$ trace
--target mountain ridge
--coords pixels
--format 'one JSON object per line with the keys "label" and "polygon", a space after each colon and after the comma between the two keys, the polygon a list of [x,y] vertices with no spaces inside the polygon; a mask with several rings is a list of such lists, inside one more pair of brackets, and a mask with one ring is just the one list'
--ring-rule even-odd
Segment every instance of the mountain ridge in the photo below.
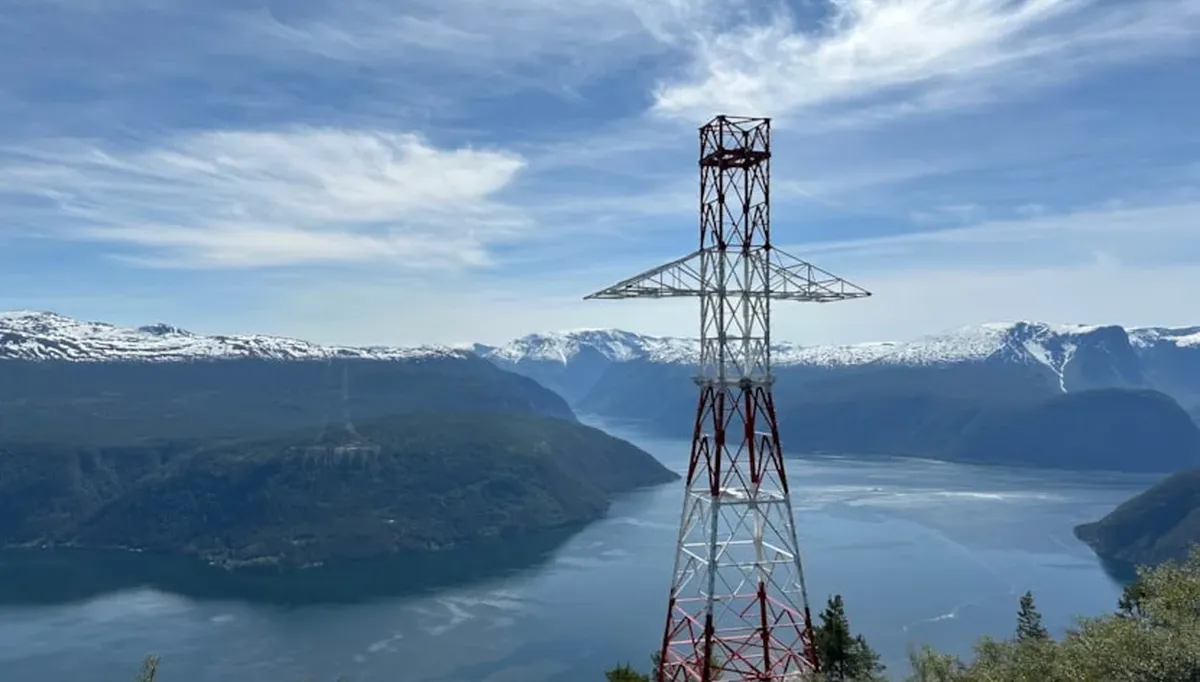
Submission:
{"label": "mountain ridge", "polygon": [[472,351],[459,347],[430,345],[413,347],[354,346],[322,345],[291,338],[256,334],[234,335],[200,335],[162,322],[134,328],[106,323],[84,321],[47,311],[0,311],[0,360],[99,362],[156,362],[243,359],[281,360],[285,361],[341,359],[400,360],[464,357]]}
{"label": "mountain ridge", "polygon": [[[1195,327],[1158,327],[1010,322],[968,326],[906,342],[804,347],[784,342],[773,343],[774,397],[782,435],[792,453],[830,452],[928,457],[950,461],[1076,469],[1168,472],[1200,464],[1200,436],[1194,415],[1200,415],[1200,340]],[[502,368],[528,376],[566,398],[573,409],[668,436],[684,437],[695,412],[696,340],[642,336],[619,330],[531,334],[499,347],[475,346],[475,351]]]}
{"label": "mountain ridge", "polygon": [[[472,343],[406,346],[366,346],[318,344],[290,337],[256,334],[199,334],[162,322],[132,328],[103,322],[85,321],[48,311],[0,311],[0,359],[83,361],[176,361],[243,358],[286,360],[335,359],[403,360],[430,357],[462,357],[470,352],[504,364],[531,361],[567,363],[589,350],[610,362],[647,361],[666,364],[697,364],[700,349],[697,337],[648,335],[614,328],[595,328],[530,333],[501,345]],[[888,340],[847,344],[802,345],[785,341],[772,343],[773,361],[776,366],[803,365],[841,367],[874,364],[930,365],[985,360],[1005,351],[1015,357],[1023,355],[1060,373],[1073,357],[1072,340],[1106,330],[1121,330],[1132,348],[1140,350],[1169,346],[1185,349],[1200,348],[1200,327],[1125,327],[1115,324],[1053,324],[1031,320],[967,325],[905,341]]]}
{"label": "mountain ridge", "polygon": [[[3,431],[11,437],[62,436],[63,410],[80,438],[118,437],[136,425],[143,438],[158,432],[180,435],[190,426],[194,435],[259,431],[265,425],[296,427],[342,413],[360,418],[435,410],[531,411],[572,420],[578,411],[616,422],[635,422],[663,436],[680,436],[695,414],[695,341],[600,329],[526,335],[503,346],[436,347],[420,349],[329,347],[266,336],[204,337],[162,324],[134,329],[78,321],[46,312],[0,315],[0,359],[7,378],[0,399],[9,412]],[[777,344],[775,400],[783,434],[793,452],[840,452],[941,458],[1001,464],[1014,458],[1033,466],[1171,471],[1200,464],[1200,435],[1192,417],[1200,406],[1200,350],[1193,327],[1126,328],[1116,325],[1059,325],[1021,322],[977,325],[908,342],[806,348],[783,342]]]}
{"label": "mountain ridge", "polygon": [[[785,341],[772,343],[772,365],[782,379],[798,372],[863,370],[873,368],[935,368],[984,363],[1029,367],[1040,372],[1063,393],[1091,388],[1154,388],[1174,397],[1189,410],[1200,405],[1200,326],[1125,327],[1117,324],[1059,324],[1019,321],[969,325],[905,341],[881,341],[855,344],[803,346]],[[530,334],[499,346],[475,345],[472,350],[503,368],[523,373],[556,390],[573,402],[585,401],[593,382],[606,372],[595,366],[648,365],[667,371],[670,366],[698,365],[699,344],[696,338],[648,336],[615,329]]]}
{"label": "mountain ridge", "polygon": [[[1109,329],[1119,329],[1127,335],[1131,345],[1141,348],[1170,343],[1179,347],[1200,347],[1200,327],[1126,327],[1116,324],[1055,324],[1031,321],[1011,321],[966,325],[904,341],[889,340],[844,344],[802,345],[784,341],[772,343],[773,362],[780,366],[800,365],[850,366],[877,362],[924,365],[985,359],[1004,349],[1019,353],[1022,348],[1048,366],[1057,365],[1058,370],[1071,359],[1070,350],[1055,354],[1028,346],[1041,341],[1067,340]],[[696,364],[699,352],[699,338],[639,334],[619,329],[601,328],[532,333],[498,346],[475,344],[473,350],[492,359],[508,362],[528,360],[569,362],[585,347],[595,348],[610,361],[647,360],[666,363]],[[1060,357],[1058,362],[1050,361],[1054,354]]]}
{"label": "mountain ridge", "polygon": [[576,417],[562,397],[529,378],[506,370],[468,350],[429,346],[412,349],[327,346],[266,335],[203,336],[164,323],[136,328],[78,320],[53,313],[22,311],[0,314],[0,439],[50,441],[69,438],[93,444],[127,441],[131,438],[238,437],[338,424],[388,415],[441,411],[532,412],[574,421]]}

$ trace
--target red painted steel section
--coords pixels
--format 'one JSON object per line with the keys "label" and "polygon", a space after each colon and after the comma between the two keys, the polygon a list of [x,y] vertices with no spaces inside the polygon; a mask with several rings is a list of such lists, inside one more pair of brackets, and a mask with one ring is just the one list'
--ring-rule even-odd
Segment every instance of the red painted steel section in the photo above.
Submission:
{"label": "red painted steel section", "polygon": [[[721,682],[782,680],[782,674],[816,670],[817,660],[808,605],[803,603],[802,612],[771,596],[769,584],[759,581],[753,588],[752,602],[738,612],[750,636],[742,638],[725,637],[714,627],[713,614],[700,611],[705,606],[701,600],[679,601],[674,593],[670,597],[660,659],[665,664],[656,671],[657,682],[715,682],[709,673],[718,671]],[[740,475],[757,485],[765,479],[773,479],[786,489],[786,476],[772,399],[765,387],[719,389],[707,386],[702,388],[688,470],[688,485],[701,469],[709,470],[708,493],[718,497],[723,482]],[[742,442],[726,442],[725,404],[739,405],[744,427],[736,431]],[[743,445],[748,456],[732,462],[726,453],[737,453]],[[714,660],[715,666],[705,666],[704,660]],[[711,437],[703,428],[706,423],[711,429]],[[730,470],[739,464],[745,470]],[[727,621],[721,629],[729,630]]]}

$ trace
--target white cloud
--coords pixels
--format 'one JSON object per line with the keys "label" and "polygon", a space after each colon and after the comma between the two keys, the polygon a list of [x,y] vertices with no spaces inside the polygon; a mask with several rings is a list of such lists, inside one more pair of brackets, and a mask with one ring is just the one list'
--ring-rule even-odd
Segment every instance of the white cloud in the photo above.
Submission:
{"label": "white cloud", "polygon": [[1001,269],[1034,265],[1074,266],[1092,262],[1096,253],[1116,253],[1127,262],[1146,264],[1200,261],[1200,232],[1194,228],[1200,217],[1200,201],[1138,206],[1122,206],[1119,202],[1092,209],[1057,215],[1047,215],[1044,208],[1023,219],[979,222],[970,226],[838,242],[828,242],[783,247],[787,251],[845,260],[850,265],[873,270],[904,271],[950,262],[965,266]]}
{"label": "white cloud", "polygon": [[[1018,267],[993,271],[945,266],[900,274],[831,268],[875,292],[874,298],[826,305],[776,304],[772,318],[774,337],[807,344],[911,339],[968,324],[1012,320],[1150,325],[1195,325],[1198,319],[1179,292],[1200,289],[1200,270],[1191,266],[1155,267],[1099,262],[1071,267]],[[270,332],[340,343],[502,342],[531,332],[579,328],[615,327],[644,333],[695,336],[698,332],[698,308],[695,301],[581,301],[582,295],[616,281],[574,279],[540,291],[481,287],[474,291],[425,291],[381,282],[343,283],[277,292],[248,331]],[[381,310],[403,311],[403,315],[378,315]]]}
{"label": "white cloud", "polygon": [[728,30],[701,35],[695,45],[690,79],[664,82],[657,91],[656,111],[705,120],[715,110],[779,116],[835,105],[854,105],[858,111],[838,114],[844,121],[868,123],[910,113],[951,108],[983,102],[1003,91],[1041,85],[1077,73],[1097,63],[1119,61],[1183,45],[1193,45],[1200,22],[1200,4],[1192,0],[1141,0],[1131,3],[1103,3],[1092,0],[829,0],[831,14],[821,26],[798,26],[791,13],[778,12],[768,22],[736,26]]}
{"label": "white cloud", "polygon": [[340,262],[384,261],[414,268],[476,266],[488,263],[488,246],[519,238],[529,221],[521,212],[495,199],[526,165],[523,157],[507,151],[468,148],[438,149],[416,135],[322,129],[298,129],[287,132],[212,132],[184,138],[168,146],[144,151],[118,152],[69,142],[52,149],[25,150],[17,160],[0,167],[0,191],[52,199],[69,223],[51,235],[125,243],[146,248],[134,258],[159,264],[205,267],[241,267]]}
{"label": "white cloud", "polygon": [[[504,0],[410,0],[401,4],[377,0],[347,0],[322,4],[322,10],[299,17],[283,17],[266,10],[243,16],[237,24],[249,39],[246,45],[271,46],[349,62],[434,65],[438,71],[450,70],[487,76],[493,83],[518,81],[526,85],[569,88],[586,78],[675,46],[680,37],[737,7],[741,2],[709,0]],[[548,68],[548,72],[532,73],[527,67],[537,64]]]}
{"label": "white cloud", "polygon": [[[777,239],[796,223],[816,238],[844,228],[862,232],[912,230],[913,223],[970,225],[959,230],[796,247],[796,252],[878,293],[872,300],[825,307],[781,305],[779,335],[811,342],[907,337],[965,323],[1010,317],[1154,323],[1184,322],[1192,314],[1176,296],[1147,295],[1145,289],[1196,290],[1200,277],[1179,261],[1199,257],[1194,182],[1164,161],[1191,129],[1180,123],[1164,134],[1159,116],[1134,135],[1114,117],[1079,123],[1103,108],[1146,116],[1156,105],[1083,97],[1030,118],[998,116],[982,121],[907,119],[904,128],[864,130],[860,123],[895,122],[896,116],[982,103],[1083,73],[1096,65],[1194,44],[1200,7],[1196,0],[832,0],[826,22],[801,24],[794,15],[752,16],[740,0],[413,0],[310,0],[199,27],[172,59],[150,60],[155,71],[200,74],[224,103],[277,88],[288,95],[255,125],[318,120],[355,128],[296,128],[190,134],[141,150],[78,142],[0,150],[0,196],[0,241],[5,226],[80,239],[141,265],[242,269],[199,278],[164,272],[136,272],[130,279],[179,284],[188,303],[161,302],[150,317],[217,332],[236,317],[239,328],[351,343],[500,340],[538,329],[615,325],[655,333],[694,333],[695,302],[584,303],[580,296],[689,249],[696,235],[695,129],[673,117],[644,116],[630,80],[590,96],[581,109],[537,109],[545,99],[496,98],[528,86],[570,91],[592,76],[613,77],[634,63],[648,76],[691,60],[687,77],[663,80],[655,111],[707,119],[713,112],[798,115],[778,132],[774,189]],[[398,128],[477,139],[503,135],[517,141],[507,149],[444,148],[418,136],[379,131]],[[1064,216],[1056,211],[1116,193],[1178,204],[1112,206]],[[202,283],[228,280],[244,283],[237,313],[196,310],[228,301]],[[247,80],[223,91],[207,56],[247,65]],[[318,82],[301,97],[288,77],[267,81],[277,65]],[[322,268],[256,271],[264,266],[350,264],[332,276]],[[812,121],[835,110],[841,130]],[[982,222],[988,215],[1018,215],[1028,220]],[[138,81],[128,70],[103,68],[118,79]]]}
{"label": "white cloud", "polygon": [[[1200,290],[1200,232],[1195,231],[1200,202],[1036,217],[1031,220],[989,223],[927,235],[919,234],[787,249],[875,293],[871,299],[826,305],[778,304],[772,317],[776,337],[804,343],[828,343],[908,339],[967,324],[1022,319],[1062,322],[1183,325],[1197,323],[1194,306],[1183,292]],[[436,286],[428,282],[367,279],[311,284],[287,282],[267,294],[263,324],[273,332],[347,343],[502,341],[534,331],[588,327],[618,327],[652,334],[696,334],[699,310],[694,300],[636,301],[582,301],[582,296],[658,263],[654,255],[641,261],[582,265],[549,278],[474,278],[458,287]],[[377,316],[369,311],[403,309],[404,316]]]}

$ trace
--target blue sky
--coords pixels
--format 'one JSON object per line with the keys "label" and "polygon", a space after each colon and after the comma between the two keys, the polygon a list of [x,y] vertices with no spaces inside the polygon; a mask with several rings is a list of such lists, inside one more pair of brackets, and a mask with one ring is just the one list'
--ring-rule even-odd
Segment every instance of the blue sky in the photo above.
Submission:
{"label": "blue sky", "polygon": [[341,343],[498,342],[530,331],[613,326],[649,333],[695,334],[696,302],[582,302],[582,295],[696,248],[696,127],[716,113],[774,117],[773,236],[790,251],[875,292],[873,299],[826,306],[794,304],[774,315],[778,337],[812,343],[905,339],[964,324],[1009,319],[1175,325],[1200,323],[1194,299],[1200,272],[1200,0],[289,0],[8,0],[0,17],[0,309],[43,309],[126,325],[162,321],[205,332],[263,332]]}

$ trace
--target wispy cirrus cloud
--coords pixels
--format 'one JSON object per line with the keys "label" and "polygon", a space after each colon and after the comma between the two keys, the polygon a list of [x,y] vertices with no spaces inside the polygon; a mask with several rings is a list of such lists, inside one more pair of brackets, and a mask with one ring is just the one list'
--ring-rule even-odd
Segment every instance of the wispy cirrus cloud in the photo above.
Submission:
{"label": "wispy cirrus cloud", "polygon": [[[960,227],[920,233],[784,246],[787,250],[873,291],[872,299],[828,306],[778,304],[771,313],[776,336],[804,344],[907,339],[966,324],[1021,319],[1066,322],[1178,325],[1195,324],[1194,312],[1177,293],[1200,288],[1200,233],[1194,228],[1200,216],[1200,196],[1191,201],[1137,206],[1096,206],[1087,210],[1000,219],[979,219]],[[403,319],[376,322],[362,311],[395,308],[412,298],[432,295],[433,285],[372,276],[347,278],[335,283],[281,282],[270,291],[265,321],[281,332],[315,338],[352,338],[364,344],[429,333],[446,342],[474,341],[499,342],[536,330],[610,326],[660,334],[696,333],[697,303],[685,299],[583,303],[581,296],[654,265],[672,252],[632,254],[588,260],[576,258],[554,274],[511,279],[491,272],[456,286],[438,285],[437,294],[447,304],[408,312]],[[479,320],[490,321],[482,331]]]}
{"label": "wispy cirrus cloud", "polygon": [[522,156],[504,150],[475,148],[439,149],[417,135],[305,128],[281,132],[212,132],[183,137],[170,145],[137,151],[108,150],[101,146],[71,142],[10,153],[17,160],[0,168],[0,193],[47,199],[64,220],[38,222],[47,236],[123,244],[139,248],[131,256],[139,263],[191,267],[248,267],[382,261],[412,269],[453,268],[487,265],[489,245],[518,238],[527,223],[522,213],[496,198],[526,165]]}
{"label": "wispy cirrus cloud", "polygon": [[[124,300],[114,315],[135,316],[132,299],[147,301],[139,321],[162,319],[219,331],[227,325],[342,342],[499,340],[535,329],[611,325],[662,333],[691,332],[694,306],[580,304],[578,296],[694,247],[696,221],[696,122],[720,112],[781,117],[774,134],[773,234],[819,264],[875,290],[878,298],[856,305],[780,313],[780,333],[802,342],[905,337],[960,323],[1011,316],[1167,323],[1192,315],[1183,303],[1136,302],[1132,287],[1200,287],[1186,260],[1200,252],[1192,235],[1199,194],[1194,80],[1198,6],[1195,0],[641,0],[297,0],[286,2],[143,0],[18,2],[0,16],[0,194],[0,276],[10,297],[81,302],[100,289]],[[74,279],[27,276],[40,268],[76,271]],[[406,314],[379,321],[378,310],[401,307]],[[227,308],[235,295],[242,319]]]}
{"label": "wispy cirrus cloud", "polygon": [[1141,0],[1129,4],[1089,0],[830,0],[828,16],[821,23],[801,26],[793,13],[781,8],[769,21],[744,24],[697,38],[689,77],[664,80],[656,92],[655,111],[702,120],[715,108],[768,113],[780,117],[808,110],[839,108],[841,125],[878,122],[900,115],[948,109],[977,104],[1079,74],[1106,63],[1122,62],[1180,47],[1197,47],[1200,7],[1194,0]]}
{"label": "wispy cirrus cloud", "polygon": [[672,24],[672,14],[682,19],[703,5],[703,0],[639,5],[627,0],[580,0],[571,4],[542,0],[500,0],[496,2],[412,0],[402,6],[377,0],[350,0],[346,2],[313,2],[310,11],[294,14],[263,9],[241,15],[248,36],[273,39],[291,47],[335,59],[362,62],[426,60],[431,54],[449,65],[498,70],[519,63],[592,52],[599,48],[615,52],[627,48],[640,37],[670,35],[658,27]]}
{"label": "wispy cirrus cloud", "polygon": [[[241,51],[279,63],[321,61],[389,69],[391,78],[403,76],[409,88],[444,94],[455,89],[460,97],[477,101],[484,95],[498,96],[523,91],[538,91],[577,103],[586,99],[579,89],[624,69],[631,81],[646,77],[638,67],[644,60],[670,56],[697,27],[712,25],[744,6],[744,0],[668,0],[648,3],[643,0],[498,0],[492,3],[475,0],[413,0],[400,4],[379,0],[309,0],[303,12],[272,8],[231,14],[229,24]],[[442,101],[446,108],[461,117],[453,102]]]}
{"label": "wispy cirrus cloud", "polygon": [[1194,228],[1200,217],[1200,192],[1180,200],[1132,206],[1113,202],[1080,210],[1050,214],[1038,206],[1019,206],[1007,217],[989,218],[980,214],[977,206],[949,206],[945,210],[958,216],[960,225],[894,235],[792,245],[785,249],[818,257],[833,257],[873,271],[907,272],[933,268],[945,263],[999,270],[1050,265],[1076,266],[1110,258],[1129,264],[1150,267],[1157,265],[1186,265],[1200,261],[1200,232]]}

